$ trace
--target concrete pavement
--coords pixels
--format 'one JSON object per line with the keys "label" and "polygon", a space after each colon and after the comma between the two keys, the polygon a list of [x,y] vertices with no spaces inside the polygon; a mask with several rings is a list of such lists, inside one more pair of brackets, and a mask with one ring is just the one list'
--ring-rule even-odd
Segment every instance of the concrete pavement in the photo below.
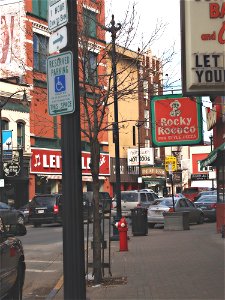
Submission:
{"label": "concrete pavement", "polygon": [[[205,223],[201,225],[191,225],[190,230],[180,231],[166,231],[162,228],[148,229],[148,236],[132,236],[131,229],[129,229],[129,233],[128,252],[119,252],[119,242],[112,242],[111,253],[112,262],[111,266],[112,278],[117,278],[119,282],[117,284],[94,286],[87,286],[87,296],[90,300],[105,299],[150,299],[159,300],[176,299],[183,300],[190,299],[197,300],[208,299],[225,300],[225,277],[224,260],[225,256],[224,245],[224,240],[221,235],[216,233],[216,223]],[[49,295],[48,299],[60,300],[64,299],[63,294],[63,280],[61,277],[58,283]],[[105,276],[109,276],[106,269]],[[68,300],[78,300],[76,299],[65,299]]]}

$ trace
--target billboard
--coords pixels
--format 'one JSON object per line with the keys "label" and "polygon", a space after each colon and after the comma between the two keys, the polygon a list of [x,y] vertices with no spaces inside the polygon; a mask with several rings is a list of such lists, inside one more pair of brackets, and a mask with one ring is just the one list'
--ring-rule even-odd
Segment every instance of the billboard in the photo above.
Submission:
{"label": "billboard", "polygon": [[225,42],[225,25],[224,21],[225,13],[225,3],[221,0],[218,1],[214,0],[209,1],[203,0],[181,0],[181,34],[182,62],[182,83],[183,95],[188,96],[192,95],[195,96],[206,96],[225,95],[225,59],[224,61],[225,50],[224,46]]}
{"label": "billboard", "polygon": [[25,72],[25,37],[26,33],[25,24],[25,20],[26,16],[24,6],[24,1],[16,0],[1,0],[0,19],[0,78],[4,78],[23,75]]}
{"label": "billboard", "polygon": [[[154,165],[154,155],[153,148],[140,148],[140,164],[141,166],[148,165]],[[136,148],[134,149],[128,149],[127,152],[127,165],[130,166],[139,166],[139,156],[138,149]]]}
{"label": "billboard", "polygon": [[152,142],[155,147],[163,147],[179,145],[194,145],[203,143],[202,120],[201,98],[194,98],[183,97],[180,95],[171,94],[173,95],[155,96],[151,98],[151,110]]}

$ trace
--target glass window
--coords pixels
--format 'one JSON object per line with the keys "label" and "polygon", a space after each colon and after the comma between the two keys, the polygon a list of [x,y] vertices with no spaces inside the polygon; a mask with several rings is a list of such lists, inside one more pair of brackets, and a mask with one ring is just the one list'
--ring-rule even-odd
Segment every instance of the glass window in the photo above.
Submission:
{"label": "glass window", "polygon": [[20,148],[24,148],[25,144],[25,124],[21,122],[18,122],[17,125],[17,147]]}
{"label": "glass window", "polygon": [[84,34],[87,36],[94,38],[96,38],[97,32],[97,14],[94,12],[90,10],[86,9],[84,9],[83,14],[84,30]]}
{"label": "glass window", "polygon": [[47,7],[48,1],[40,0],[32,0],[32,10],[33,14],[34,14],[42,18],[47,19]]}
{"label": "glass window", "polygon": [[9,121],[5,120],[1,120],[1,129],[4,130],[8,130],[9,128]]}
{"label": "glass window", "polygon": [[141,202],[146,202],[147,201],[146,198],[146,194],[144,193],[140,193]]}
{"label": "glass window", "polygon": [[33,39],[33,47],[34,65],[34,70],[44,73],[46,73],[46,60],[48,52],[47,46],[48,44],[48,37],[35,33],[34,32]]}
{"label": "glass window", "polygon": [[144,117],[146,121],[145,122],[145,128],[149,129],[150,128],[149,123],[150,125],[149,118],[149,111],[148,110],[144,110]]}
{"label": "glass window", "polygon": [[97,56],[96,54],[92,52],[88,52],[88,54],[86,58],[84,63],[85,77],[85,81],[88,83],[93,84],[97,84],[98,80],[97,79]]}
{"label": "glass window", "polygon": [[145,99],[148,99],[148,82],[149,81],[145,80],[143,82],[143,95]]}

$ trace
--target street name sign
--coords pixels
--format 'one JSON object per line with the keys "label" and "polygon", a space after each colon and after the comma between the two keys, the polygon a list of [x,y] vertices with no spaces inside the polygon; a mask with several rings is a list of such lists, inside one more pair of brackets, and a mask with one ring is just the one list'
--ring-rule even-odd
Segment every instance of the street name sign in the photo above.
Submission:
{"label": "street name sign", "polygon": [[68,17],[67,0],[49,0],[48,3],[48,28],[50,32],[54,31],[67,24],[68,22]]}
{"label": "street name sign", "polygon": [[51,34],[50,38],[49,39],[49,53],[51,54],[62,49],[67,46],[67,27],[65,26],[55,32]]}
{"label": "street name sign", "polygon": [[47,59],[47,78],[48,100],[48,111],[51,116],[70,114],[75,111],[74,85],[73,60],[73,55],[71,51],[67,51],[56,55],[49,56]]}

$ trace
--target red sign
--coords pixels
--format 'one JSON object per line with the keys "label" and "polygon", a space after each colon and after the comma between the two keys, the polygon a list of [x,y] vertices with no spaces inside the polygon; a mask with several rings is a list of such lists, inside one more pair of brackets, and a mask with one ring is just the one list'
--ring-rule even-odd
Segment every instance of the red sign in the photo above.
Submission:
{"label": "red sign", "polygon": [[[32,154],[31,161],[31,169],[30,173],[41,174],[62,174],[62,161],[61,150],[37,148],[32,148],[31,150]],[[100,154],[100,174],[98,175],[110,175],[109,154]],[[90,166],[91,157],[89,152],[82,152],[81,164],[82,168],[82,174],[85,175],[91,175]]]}
{"label": "red sign", "polygon": [[187,145],[198,144],[202,142],[202,122],[201,103],[199,98],[193,98],[183,97],[183,98],[179,95],[166,95],[164,96],[160,96],[152,97],[151,102],[152,130],[152,137],[153,145],[158,147],[160,146]]}

